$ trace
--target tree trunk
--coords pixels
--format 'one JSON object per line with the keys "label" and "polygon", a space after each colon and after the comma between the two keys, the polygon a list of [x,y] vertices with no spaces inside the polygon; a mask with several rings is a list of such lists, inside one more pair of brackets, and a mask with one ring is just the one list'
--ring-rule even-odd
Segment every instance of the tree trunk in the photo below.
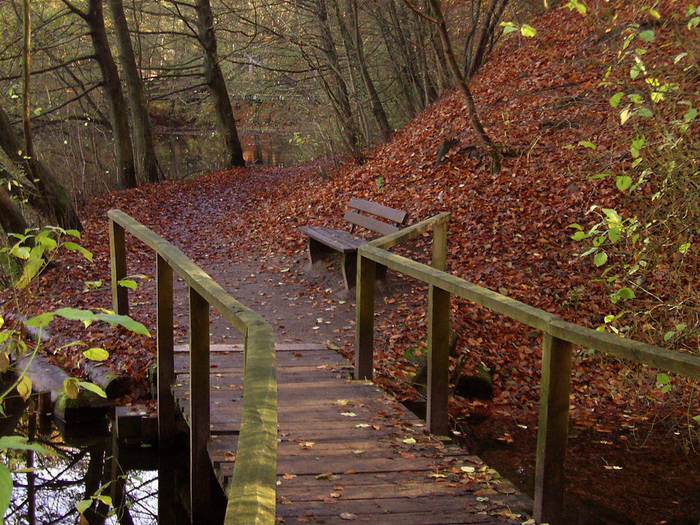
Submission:
{"label": "tree trunk", "polygon": [[22,154],[23,148],[21,141],[11,128],[10,119],[0,106],[0,146],[11,161],[24,170],[26,174],[34,177],[36,185],[42,197],[43,201],[39,210],[42,214],[49,214],[49,220],[56,220],[57,224],[64,228],[82,230],[81,223],[66,191],[50,171],[40,162],[35,158],[27,158]]}
{"label": "tree trunk", "polygon": [[108,41],[105,26],[102,0],[88,0],[88,11],[82,15],[87,23],[92,41],[96,59],[101,70],[105,94],[108,99],[113,127],[113,134],[117,151],[118,179],[120,188],[131,188],[137,185],[133,151],[127,114],[124,110],[126,105],[117,68]]}
{"label": "tree trunk", "polygon": [[8,194],[6,192],[3,186],[0,186],[0,225],[6,234],[13,233],[24,234],[28,226],[22,214]]}
{"label": "tree trunk", "polygon": [[[369,98],[372,111],[373,114],[385,141],[389,139],[393,130],[389,124],[387,116],[369,72],[365,58],[363,42],[360,33],[357,0],[346,0],[346,7],[350,14],[351,25],[353,33],[354,43],[354,51],[358,64]],[[344,24],[339,16],[339,24],[344,27]]]}
{"label": "tree trunk", "polygon": [[346,144],[355,160],[359,162],[363,160],[358,128],[353,117],[346,84],[340,72],[340,65],[333,38],[328,22],[326,0],[316,0],[315,11],[321,38],[320,46],[327,60],[331,74],[335,81],[336,90],[331,90],[329,85],[329,95],[334,99],[336,111]]}
{"label": "tree trunk", "polygon": [[128,25],[124,12],[122,0],[109,0],[109,4],[116,31],[120,62],[125,75],[134,135],[134,139],[138,158],[143,163],[141,167],[145,179],[150,182],[156,182],[162,179],[161,173],[155,151],[152,128],[142,80],[136,65],[135,55],[131,41]]}
{"label": "tree trunk", "polygon": [[244,166],[245,163],[230,100],[222,71],[219,65],[217,50],[217,44],[213,24],[213,14],[209,0],[197,0],[195,6],[198,17],[198,24],[199,40],[204,50],[205,76],[207,84],[215,103],[215,109],[224,140],[227,154],[227,167],[238,166]]}
{"label": "tree trunk", "polygon": [[465,98],[467,107],[467,114],[469,122],[479,141],[488,151],[492,160],[492,171],[495,173],[500,171],[501,165],[501,156],[498,148],[484,129],[478,115],[471,91],[465,79],[460,72],[448,34],[446,23],[442,10],[440,0],[429,0],[435,16],[445,52],[445,56],[453,76]]}
{"label": "tree trunk", "polygon": [[[474,40],[476,33],[476,25],[472,25],[473,35],[471,35],[465,47],[465,60],[464,77],[469,80],[484,62],[493,47],[495,31],[509,0],[492,0],[489,5],[488,9],[481,22],[477,40]],[[477,24],[480,17],[480,9],[473,15]]]}

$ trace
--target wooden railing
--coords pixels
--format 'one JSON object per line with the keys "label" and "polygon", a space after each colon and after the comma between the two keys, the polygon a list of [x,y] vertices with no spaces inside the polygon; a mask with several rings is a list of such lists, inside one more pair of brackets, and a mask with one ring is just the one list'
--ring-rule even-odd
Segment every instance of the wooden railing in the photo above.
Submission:
{"label": "wooden railing", "polygon": [[173,271],[187,283],[189,291],[190,403],[190,502],[192,524],[208,524],[211,511],[210,472],[207,444],[210,437],[210,397],[209,312],[211,306],[225,319],[233,324],[244,336],[244,387],[242,416],[234,472],[227,493],[226,524],[274,524],[276,503],[277,432],[277,389],[273,328],[258,314],[237,301],[180,250],[123,212],[111,209],[108,213],[110,220],[110,241],[113,305],[115,312],[128,315],[128,290],[117,283],[127,276],[125,230],[156,252],[158,400],[158,432],[159,446],[166,450],[173,440],[175,428],[175,407],[171,387],[174,381],[173,326]]}
{"label": "wooden railing", "polygon": [[[700,358],[671,351],[569,323],[554,315],[446,273],[448,213],[443,213],[359,247],[357,271],[357,307],[355,373],[356,379],[372,379],[373,365],[374,300],[376,265],[381,265],[429,284],[428,345],[427,423],[431,432],[445,435],[449,430],[447,406],[448,400],[449,326],[451,294],[467,299],[543,332],[540,411],[538,431],[534,515],[536,522],[559,523],[564,486],[564,462],[567,444],[572,345],[596,350],[700,380]],[[432,267],[387,251],[391,246],[433,230]]]}

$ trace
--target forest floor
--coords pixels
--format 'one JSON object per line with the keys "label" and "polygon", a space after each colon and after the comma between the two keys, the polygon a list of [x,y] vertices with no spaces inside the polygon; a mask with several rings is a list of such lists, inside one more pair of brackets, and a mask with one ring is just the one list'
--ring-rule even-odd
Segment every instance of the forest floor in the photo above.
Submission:
{"label": "forest floor", "polygon": [[[21,310],[33,313],[63,306],[97,308],[111,305],[106,210],[118,207],[181,248],[243,303],[258,311],[273,324],[279,342],[323,342],[352,358],[355,298],[343,291],[340,274],[330,266],[311,273],[306,266],[305,239],[296,228],[305,224],[342,227],[342,214],[352,195],[408,210],[413,223],[442,211],[451,211],[448,270],[470,281],[589,327],[597,327],[611,308],[607,291],[591,261],[574,256],[580,247],[570,238],[569,223],[592,224],[592,204],[623,209],[629,204],[611,182],[592,180],[591,175],[630,159],[615,149],[626,137],[608,103],[611,92],[595,89],[615,48],[578,15],[557,8],[538,21],[538,39],[513,38],[501,45],[471,85],[487,130],[508,148],[501,173],[491,174],[488,157],[474,148],[462,100],[457,92],[442,98],[395,134],[390,141],[367,152],[365,164],[344,163],[321,170],[319,162],[290,168],[241,168],[181,181],[171,181],[107,195],[88,204],[80,213],[85,227],[81,243],[95,254],[92,264],[81,260],[74,251],[61,257],[18,304],[6,291],[0,297],[1,311]],[[697,383],[673,377],[670,392],[656,387],[656,371],[577,348],[574,359],[566,505],[571,523],[698,523],[700,519],[700,456],[697,424],[690,418],[700,412]],[[533,481],[538,402],[541,334],[461,300],[452,302],[452,326],[458,336],[456,350],[465,374],[488,369],[496,392],[492,401],[475,401],[453,396],[449,402],[453,423],[470,448],[517,485],[529,491]],[[377,301],[376,340],[376,381],[403,401],[421,397],[410,380],[424,358],[426,287],[391,274]],[[66,321],[55,321],[51,332],[109,350],[112,366],[130,372],[137,386],[128,402],[146,396],[147,372],[154,356],[155,340],[94,325],[85,331]],[[153,269],[155,258],[136,241],[128,240],[129,274],[142,274],[137,290],[130,293],[132,317],[155,329]],[[49,343],[48,350],[65,368],[80,374],[82,357],[79,347],[57,351]],[[671,284],[663,274],[652,276],[655,285],[697,289],[697,272],[690,272]],[[214,317],[212,343],[237,342],[233,329]],[[176,329],[181,340],[186,339],[185,296],[179,292]],[[420,239],[408,248],[418,259],[427,260],[427,239]],[[435,162],[438,149],[447,138],[454,142],[442,163]],[[564,146],[595,138],[597,150]],[[86,288],[85,281],[99,281],[101,287]]]}

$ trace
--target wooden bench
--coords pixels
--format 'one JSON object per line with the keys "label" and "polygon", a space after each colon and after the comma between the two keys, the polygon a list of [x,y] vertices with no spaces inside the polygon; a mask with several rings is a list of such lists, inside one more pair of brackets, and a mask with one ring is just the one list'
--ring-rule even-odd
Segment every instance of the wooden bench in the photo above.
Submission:
{"label": "wooden bench", "polygon": [[[355,228],[358,226],[385,236],[396,231],[405,223],[407,212],[389,207],[366,200],[357,198],[352,198],[343,219],[351,224],[350,231],[310,226],[299,227],[300,231],[309,237],[308,252],[311,265],[334,252],[340,252],[343,257],[342,271],[345,285],[347,289],[354,288],[356,279],[356,267],[357,249],[368,240],[354,235]],[[377,272],[382,274],[387,269],[378,267]]]}

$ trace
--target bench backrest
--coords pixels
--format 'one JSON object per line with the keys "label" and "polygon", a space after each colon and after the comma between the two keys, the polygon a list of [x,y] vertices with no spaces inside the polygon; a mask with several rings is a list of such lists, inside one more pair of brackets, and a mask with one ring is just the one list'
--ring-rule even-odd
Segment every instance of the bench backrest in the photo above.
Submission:
{"label": "bench backrest", "polygon": [[353,225],[352,227],[353,231],[356,225],[384,235],[397,231],[407,218],[407,212],[372,202],[364,199],[356,198],[352,198],[349,204],[349,208],[345,214],[344,219]]}

